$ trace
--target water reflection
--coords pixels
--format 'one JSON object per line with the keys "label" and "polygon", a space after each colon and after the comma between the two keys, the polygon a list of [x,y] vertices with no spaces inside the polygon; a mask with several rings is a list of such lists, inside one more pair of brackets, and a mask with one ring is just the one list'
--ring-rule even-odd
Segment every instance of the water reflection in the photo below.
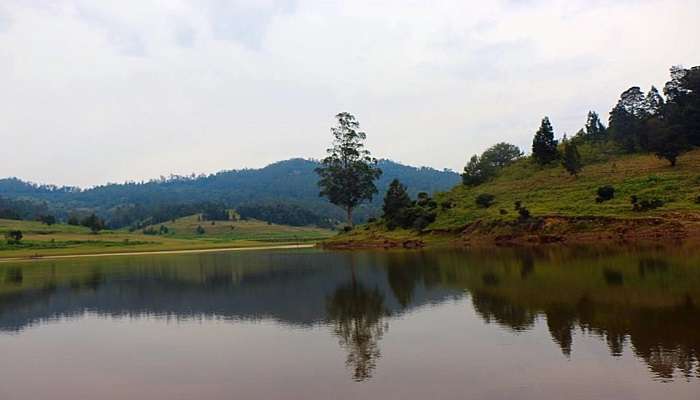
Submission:
{"label": "water reflection", "polygon": [[[668,382],[679,377],[690,379],[700,376],[700,309],[700,254],[691,249],[618,251],[580,248],[541,248],[456,251],[335,253],[315,251],[221,254],[69,261],[0,265],[0,334],[18,334],[29,327],[63,317],[77,317],[89,313],[111,317],[249,320],[273,320],[282,325],[298,327],[323,327],[335,336],[346,355],[346,364],[353,380],[365,381],[371,378],[381,362],[381,344],[394,318],[410,314],[427,303],[433,305],[468,296],[474,312],[488,325],[516,333],[531,332],[542,322],[563,357],[576,361],[576,336],[598,337],[608,346],[610,356],[618,357],[628,349],[646,364],[654,377]],[[454,318],[467,318],[467,310]],[[435,326],[435,336],[440,336],[440,326]]]}

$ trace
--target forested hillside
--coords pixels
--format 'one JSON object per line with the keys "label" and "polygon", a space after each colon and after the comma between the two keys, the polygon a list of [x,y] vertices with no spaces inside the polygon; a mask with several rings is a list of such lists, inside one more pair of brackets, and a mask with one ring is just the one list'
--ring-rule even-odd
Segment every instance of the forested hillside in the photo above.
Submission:
{"label": "forested hillside", "polygon": [[[343,214],[338,208],[319,196],[318,177],[314,170],[320,165],[316,161],[301,159],[291,159],[272,164],[260,169],[249,169],[225,171],[210,175],[190,176],[173,176],[145,182],[130,182],[119,184],[108,184],[87,189],[32,184],[16,178],[0,179],[0,210],[8,218],[35,219],[41,214],[50,213],[62,220],[68,220],[71,215],[84,216],[93,212],[105,219],[108,225],[115,228],[163,221],[214,208],[234,208],[243,206],[250,215],[274,215],[274,222],[283,223],[329,225],[342,218]],[[413,195],[420,191],[433,192],[447,190],[459,183],[459,175],[451,171],[441,171],[430,168],[416,168],[381,159],[378,166],[384,171],[377,185],[380,194],[376,196],[373,202],[358,209],[355,219],[362,221],[369,217],[380,213],[381,193],[385,192],[391,180],[398,179],[408,184]]]}

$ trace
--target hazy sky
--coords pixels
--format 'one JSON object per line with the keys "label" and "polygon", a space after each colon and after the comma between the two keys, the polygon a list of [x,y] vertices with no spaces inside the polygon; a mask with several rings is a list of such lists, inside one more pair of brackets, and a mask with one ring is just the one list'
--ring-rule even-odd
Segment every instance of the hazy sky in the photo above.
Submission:
{"label": "hazy sky", "polygon": [[461,170],[468,157],[498,141],[508,141],[527,149],[543,115],[549,115],[558,135],[575,133],[583,124],[588,109],[598,110],[605,118],[621,91],[630,86],[664,86],[670,65],[700,66],[700,1],[525,1],[381,1],[203,0],[191,1],[135,0],[96,1],[2,0],[0,4],[0,176],[17,176],[31,181],[86,186],[110,181],[141,180],[171,173],[213,172],[223,169],[261,166],[290,157],[322,157],[330,139],[329,129],[338,111],[355,113],[368,135],[368,146],[375,156],[413,164]]}

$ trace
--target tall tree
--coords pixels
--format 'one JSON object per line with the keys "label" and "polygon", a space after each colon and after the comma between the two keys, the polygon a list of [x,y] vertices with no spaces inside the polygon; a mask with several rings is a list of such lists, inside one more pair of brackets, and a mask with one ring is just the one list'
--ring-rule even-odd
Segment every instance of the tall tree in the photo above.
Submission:
{"label": "tall tree", "polygon": [[646,140],[642,137],[644,120],[648,117],[646,97],[639,87],[635,86],[628,89],[622,93],[618,102],[610,113],[609,124],[613,139],[622,147],[624,151],[631,153],[645,148]]}
{"label": "tall tree", "polygon": [[576,177],[582,168],[581,158],[579,153],[575,142],[570,140],[565,139],[563,142],[563,147],[562,166],[572,175]]}
{"label": "tall tree", "polygon": [[671,67],[671,81],[667,82],[664,88],[664,92],[668,99],[663,116],[666,122],[673,130],[684,134],[688,143],[695,146],[700,146],[700,66],[696,66],[689,69],[678,67]]}
{"label": "tall tree", "polygon": [[367,135],[359,130],[360,124],[352,114],[344,112],[336,115],[337,125],[331,129],[333,140],[332,147],[327,150],[328,156],[322,160],[321,165],[316,171],[320,178],[318,184],[321,189],[320,195],[328,198],[330,202],[344,208],[346,212],[348,226],[353,227],[352,215],[354,208],[364,201],[370,201],[377,190],[374,181],[381,176],[381,171],[377,166],[377,161],[363,145]]}
{"label": "tall tree", "polygon": [[536,160],[538,164],[543,165],[548,164],[557,159],[558,155],[557,150],[557,142],[554,138],[554,132],[548,117],[545,116],[542,121],[540,127],[536,133],[533,140],[532,151],[534,159]]}

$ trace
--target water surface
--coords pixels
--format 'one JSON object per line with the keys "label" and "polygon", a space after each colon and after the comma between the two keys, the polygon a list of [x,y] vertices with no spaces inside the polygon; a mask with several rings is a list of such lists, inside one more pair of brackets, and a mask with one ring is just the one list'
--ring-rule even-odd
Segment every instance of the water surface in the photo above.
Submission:
{"label": "water surface", "polygon": [[689,248],[632,250],[551,247],[536,249],[497,249],[473,251],[341,252],[302,250],[125,257],[0,264],[0,399],[249,399],[339,399],[362,398],[391,399],[562,399],[699,399],[700,372],[700,252]]}

